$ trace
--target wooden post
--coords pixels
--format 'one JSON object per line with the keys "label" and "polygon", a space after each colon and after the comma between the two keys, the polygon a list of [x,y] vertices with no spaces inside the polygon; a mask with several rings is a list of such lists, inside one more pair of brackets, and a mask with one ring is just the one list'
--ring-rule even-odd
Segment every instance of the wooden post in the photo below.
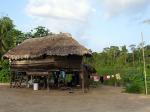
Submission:
{"label": "wooden post", "polygon": [[143,56],[143,63],[144,67],[143,65],[144,69],[144,77],[145,89],[145,93],[147,96],[147,80],[146,67],[145,58],[144,47],[143,34],[141,31],[142,42],[142,46]]}
{"label": "wooden post", "polygon": [[80,71],[80,75],[82,82],[81,81],[82,85],[82,92],[84,93],[85,92],[85,88],[84,85],[85,87],[84,83],[84,79],[83,68],[81,72]]}
{"label": "wooden post", "polygon": [[12,88],[13,80],[14,76],[13,78],[14,74],[11,73],[11,70],[10,72],[10,88]]}
{"label": "wooden post", "polygon": [[82,72],[83,77],[82,82],[82,88],[83,94],[85,92],[85,88],[84,81],[85,83],[84,78],[84,74]]}
{"label": "wooden post", "polygon": [[10,89],[12,86],[12,82],[13,84],[12,80],[12,76],[10,67],[11,65],[11,59],[9,59],[9,71],[10,75],[9,73],[10,77]]}
{"label": "wooden post", "polygon": [[47,90],[49,91],[50,90],[49,83],[49,73],[47,76]]}
{"label": "wooden post", "polygon": [[83,58],[82,56],[81,68],[81,72],[82,84],[82,92],[85,93],[85,79],[84,74],[85,76],[84,71],[83,62]]}
{"label": "wooden post", "polygon": [[29,88],[28,83],[29,79],[27,73],[26,75],[26,87]]}

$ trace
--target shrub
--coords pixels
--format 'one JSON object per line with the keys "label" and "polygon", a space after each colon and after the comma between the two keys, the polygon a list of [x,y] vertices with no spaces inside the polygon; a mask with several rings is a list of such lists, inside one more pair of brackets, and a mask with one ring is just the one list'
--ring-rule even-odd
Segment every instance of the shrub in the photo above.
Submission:
{"label": "shrub", "polygon": [[131,93],[142,93],[143,92],[143,88],[140,83],[132,82],[134,83],[126,84],[125,89],[126,92]]}
{"label": "shrub", "polygon": [[0,71],[0,82],[5,83],[5,82],[9,82],[9,75],[10,77],[9,73],[10,75],[9,68],[9,62],[7,61],[2,60],[1,63],[2,67]]}
{"label": "shrub", "polygon": [[123,78],[125,89],[126,92],[131,93],[140,93],[144,92],[144,78],[143,74],[135,73],[127,73],[129,74],[125,74]]}

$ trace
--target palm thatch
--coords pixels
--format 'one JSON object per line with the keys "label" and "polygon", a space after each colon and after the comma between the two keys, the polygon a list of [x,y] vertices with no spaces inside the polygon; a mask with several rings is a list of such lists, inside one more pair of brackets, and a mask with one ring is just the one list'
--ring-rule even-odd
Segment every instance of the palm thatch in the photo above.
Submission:
{"label": "palm thatch", "polygon": [[91,55],[91,52],[83,46],[79,44],[76,40],[74,40],[70,34],[65,33],[61,33],[59,34],[54,34],[44,37],[37,38],[33,38],[25,40],[25,41],[16,47],[8,51],[3,57],[6,58],[13,60],[24,59],[30,59],[37,58],[44,55],[51,56],[59,56],[76,55],[82,56],[85,55]]}

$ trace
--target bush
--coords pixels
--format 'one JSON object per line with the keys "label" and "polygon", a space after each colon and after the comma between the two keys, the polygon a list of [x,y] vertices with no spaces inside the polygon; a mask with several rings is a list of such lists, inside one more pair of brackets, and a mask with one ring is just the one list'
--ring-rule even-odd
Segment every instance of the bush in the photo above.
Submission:
{"label": "bush", "polygon": [[127,84],[125,87],[125,91],[129,93],[142,93],[143,91],[143,87],[138,83],[132,82],[134,83]]}
{"label": "bush", "polygon": [[140,93],[144,92],[144,75],[143,74],[135,73],[130,72],[130,73],[124,75],[123,80],[125,88],[125,91],[129,93]]}
{"label": "bush", "polygon": [[1,62],[2,68],[0,70],[0,82],[5,83],[5,82],[9,82],[9,75],[10,77],[9,73],[10,75],[9,68],[9,62],[7,61],[2,60]]}

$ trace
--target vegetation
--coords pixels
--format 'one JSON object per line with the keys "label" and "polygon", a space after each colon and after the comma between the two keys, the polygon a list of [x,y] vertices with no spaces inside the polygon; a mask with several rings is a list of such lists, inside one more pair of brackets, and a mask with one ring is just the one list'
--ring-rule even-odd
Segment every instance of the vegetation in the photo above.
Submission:
{"label": "vegetation", "polygon": [[52,34],[48,29],[42,26],[39,26],[33,29],[29,32],[25,33],[25,37],[28,38],[42,37]]}
{"label": "vegetation", "polygon": [[4,61],[2,58],[3,54],[9,50],[10,49],[14,47],[22,42],[26,39],[30,38],[41,37],[46,36],[52,34],[47,28],[40,26],[37,27],[30,31],[31,32],[24,33],[21,31],[15,28],[15,26],[13,22],[9,17],[5,16],[6,17],[0,17],[0,82],[8,82],[9,80],[9,68],[8,63],[9,65],[8,61]]}
{"label": "vegetation", "polygon": [[[133,44],[128,47],[131,49],[127,49],[127,45],[126,47],[125,45],[120,47],[116,46],[111,46],[106,48],[105,47],[103,51],[99,53],[95,52],[91,58],[87,58],[85,59],[85,63],[87,63],[91,65],[96,69],[98,74],[102,76],[109,75],[114,75],[118,73],[120,73],[122,79],[117,82],[124,86],[126,91],[129,92],[140,93],[144,92],[144,85],[143,68],[142,53],[141,44],[137,45],[137,46]],[[40,26],[37,27],[28,32],[25,33],[17,29],[16,28],[12,20],[8,17],[1,17],[0,20],[0,82],[8,82],[9,80],[9,65],[8,61],[6,61],[2,60],[2,55],[10,49],[14,47],[24,41],[25,39],[39,37],[47,36],[52,34],[47,28]],[[145,48],[146,68],[148,76],[148,80],[149,94],[150,92],[150,74],[150,45],[146,45]],[[116,80],[112,77],[109,81],[105,81],[105,84],[114,85],[116,85]]]}
{"label": "vegetation", "polygon": [[8,43],[10,42],[7,42],[11,40],[12,39],[9,40],[9,36],[8,36],[10,32],[13,28],[14,26],[11,19],[7,17],[3,17],[1,18],[0,19],[0,57],[1,57],[3,53],[7,50],[8,47],[9,49],[8,45],[9,47]]}
{"label": "vegetation", "polygon": [[9,62],[5,60],[6,61],[2,60],[1,63],[2,67],[0,69],[0,82],[6,83],[4,82],[9,82],[9,78],[10,74],[9,69]]}
{"label": "vegetation", "polygon": [[[144,92],[144,83],[143,66],[142,51],[141,44],[137,45],[139,46],[133,45],[131,45],[129,46],[131,50],[129,51],[126,46],[122,46],[120,47],[116,46],[112,46],[105,48],[104,49],[101,53],[93,53],[93,56],[90,58],[85,59],[85,62],[92,65],[92,66],[96,68],[97,72],[100,76],[113,75],[120,73],[122,79],[120,80],[119,81],[119,85],[120,84],[125,87],[125,91],[127,92],[140,93]],[[149,78],[150,70],[150,45],[146,45],[148,46],[145,46],[145,53],[146,63],[146,67],[148,78],[148,88],[150,89],[150,82]],[[105,84],[114,85],[116,85],[117,81],[113,78],[110,78],[110,80],[105,81]],[[149,91],[150,94],[150,90]]]}

